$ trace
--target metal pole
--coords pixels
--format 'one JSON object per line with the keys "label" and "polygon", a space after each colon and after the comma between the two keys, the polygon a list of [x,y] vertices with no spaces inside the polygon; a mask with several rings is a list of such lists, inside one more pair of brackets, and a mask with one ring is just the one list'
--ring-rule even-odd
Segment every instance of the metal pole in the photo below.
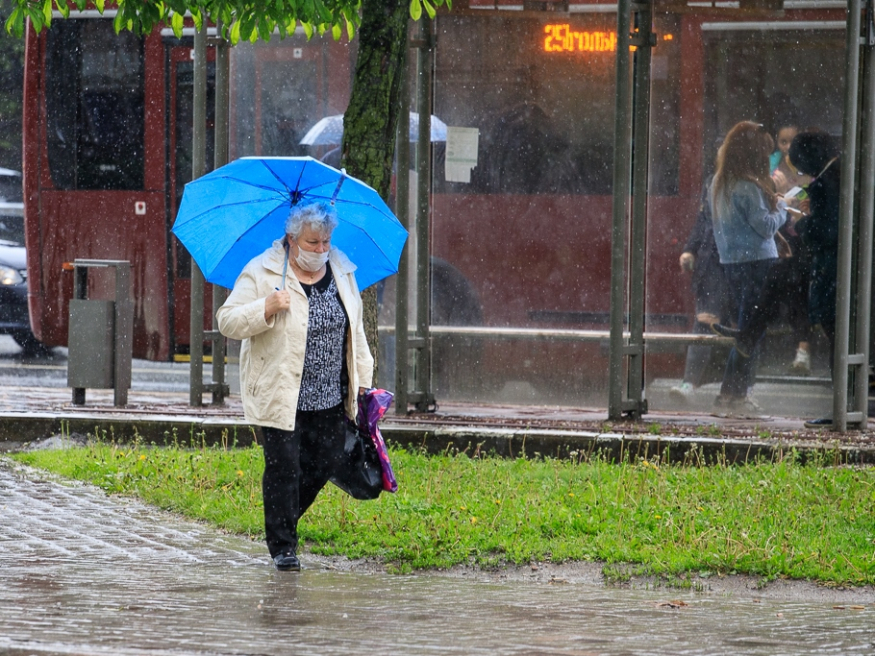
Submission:
{"label": "metal pole", "polygon": [[623,328],[625,308],[625,293],[626,277],[625,264],[627,217],[627,206],[629,199],[631,181],[630,160],[630,90],[629,83],[630,63],[629,59],[630,0],[618,0],[617,33],[615,127],[613,183],[611,274],[610,341],[609,364],[609,419],[620,419],[623,412]]}
{"label": "metal pole", "polygon": [[848,9],[846,43],[847,53],[843,126],[843,151],[839,225],[835,341],[833,377],[833,429],[841,431],[847,430],[848,411],[849,343],[852,251],[853,245],[854,194],[857,144],[859,78],[859,65],[860,55],[859,40],[861,20],[859,0],[848,0]]}
{"label": "metal pole", "polygon": [[418,83],[417,90],[417,109],[419,116],[419,129],[416,153],[416,164],[418,173],[417,186],[417,330],[418,344],[416,409],[421,412],[427,412],[432,404],[431,383],[430,303],[431,297],[429,219],[431,173],[431,131],[430,120],[432,108],[432,21],[422,17],[420,21],[420,37],[424,43],[418,51],[417,64]]}
{"label": "metal pole", "polygon": [[[193,85],[193,121],[192,180],[196,180],[205,174],[206,142],[206,74],[207,70],[206,52],[207,22],[204,16],[200,29],[195,31],[194,40]],[[190,405],[198,407],[203,404],[203,348],[204,330],[203,326],[204,304],[204,276],[192,258],[191,267],[190,324]]]}
{"label": "metal pole", "polygon": [[644,0],[636,5],[636,28],[633,43],[637,46],[634,57],[634,81],[633,110],[634,114],[632,211],[630,257],[629,327],[630,337],[625,351],[629,358],[627,389],[628,410],[636,419],[646,412],[647,404],[643,397],[645,344],[643,339],[645,303],[646,247],[646,231],[648,186],[651,71],[651,48],[654,44],[652,31],[652,12],[649,0]]}
{"label": "metal pole", "polygon": [[859,220],[857,244],[856,292],[856,350],[863,360],[858,367],[854,382],[853,407],[855,414],[859,413],[860,421],[855,423],[859,429],[867,428],[869,385],[868,368],[870,349],[872,274],[873,226],[873,214],[875,210],[875,48],[875,26],[871,23],[875,15],[875,1],[867,0],[866,42],[863,49],[864,82],[862,123],[861,128],[862,141],[860,149],[862,156],[859,184],[861,194],[859,210]]}
{"label": "metal pole", "polygon": [[[222,23],[218,20],[216,28],[216,62],[215,89],[214,170],[229,162],[229,46],[222,36]],[[225,380],[226,376],[225,362],[226,346],[224,337],[219,333],[216,313],[227,298],[227,290],[219,285],[212,285],[212,306],[213,310],[212,325],[212,404],[222,405],[228,392]]]}
{"label": "metal pole", "polygon": [[[84,266],[74,266],[74,293],[73,298],[79,300],[86,299],[87,295],[88,281],[88,269]],[[82,388],[72,387],[72,405],[84,405],[86,400],[86,388]]]}
{"label": "metal pole", "polygon": [[[395,413],[399,415],[407,415],[409,406],[408,395],[409,383],[408,378],[409,360],[408,341],[409,305],[408,301],[409,249],[406,243],[399,262],[399,271],[395,278],[396,288],[395,325]],[[409,231],[409,169],[410,165],[409,114],[410,98],[408,66],[409,47],[405,55],[400,92],[401,103],[396,144],[396,184],[395,213],[402,225]]]}
{"label": "metal pole", "polygon": [[131,275],[129,262],[117,262],[115,266],[115,299],[114,303],[115,319],[114,342],[114,406],[121,407],[127,405],[128,397],[128,391],[131,387],[132,373],[133,304],[130,297]]}

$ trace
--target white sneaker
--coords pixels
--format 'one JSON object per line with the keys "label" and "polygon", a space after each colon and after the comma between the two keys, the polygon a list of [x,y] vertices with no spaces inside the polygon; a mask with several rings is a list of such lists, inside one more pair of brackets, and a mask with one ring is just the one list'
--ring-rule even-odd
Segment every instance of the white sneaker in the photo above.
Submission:
{"label": "white sneaker", "polygon": [[796,356],[790,367],[790,372],[797,375],[809,375],[811,372],[811,358],[810,353],[797,348]]}
{"label": "white sneaker", "polygon": [[677,401],[687,401],[693,393],[694,388],[691,383],[684,382],[679,385],[673,386],[669,391],[669,397]]}

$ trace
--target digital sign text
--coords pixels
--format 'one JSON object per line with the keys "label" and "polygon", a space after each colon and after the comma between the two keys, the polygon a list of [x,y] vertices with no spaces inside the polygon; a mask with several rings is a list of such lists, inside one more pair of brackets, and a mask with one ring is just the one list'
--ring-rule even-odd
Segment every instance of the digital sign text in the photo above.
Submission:
{"label": "digital sign text", "polygon": [[617,47],[617,38],[615,32],[592,31],[574,31],[569,24],[547,24],[545,28],[544,51],[553,53],[566,52],[596,53],[603,52],[615,52]]}

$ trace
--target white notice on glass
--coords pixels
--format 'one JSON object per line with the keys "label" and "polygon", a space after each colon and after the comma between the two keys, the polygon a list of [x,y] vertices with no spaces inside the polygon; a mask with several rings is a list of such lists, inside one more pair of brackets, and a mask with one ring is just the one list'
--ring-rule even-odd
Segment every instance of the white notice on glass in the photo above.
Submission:
{"label": "white notice on glass", "polygon": [[479,128],[452,127],[448,126],[445,165],[445,179],[449,182],[458,182],[469,183],[471,169],[477,165],[479,138]]}

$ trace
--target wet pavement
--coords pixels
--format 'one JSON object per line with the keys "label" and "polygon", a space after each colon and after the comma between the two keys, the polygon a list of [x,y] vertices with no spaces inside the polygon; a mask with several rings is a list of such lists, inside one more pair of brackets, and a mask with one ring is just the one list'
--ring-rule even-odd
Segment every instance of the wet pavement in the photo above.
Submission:
{"label": "wet pavement", "polygon": [[[501,571],[460,570],[402,576],[384,573],[378,565],[303,555],[304,572],[297,574],[275,572],[263,546],[87,486],[47,481],[41,475],[0,460],[0,656],[116,654],[120,655],[427,654],[564,654],[616,656],[638,654],[875,654],[875,589],[833,590],[809,584],[777,582],[761,587],[758,581],[735,578],[697,580],[692,589],[673,589],[640,582],[629,587],[605,586],[598,564],[549,565]],[[88,390],[86,407],[72,407],[70,392],[60,377],[65,361],[21,362],[7,357],[0,366],[0,450],[10,450],[81,425],[87,431],[171,426],[232,427],[243,423],[239,397],[232,396],[224,406],[189,407],[186,365],[174,365],[168,373],[138,362],[127,408],[114,408],[111,390]],[[383,435],[417,434],[441,444],[451,439],[531,440],[550,434],[566,441],[623,438],[605,431],[605,409],[512,405],[444,404],[432,416],[386,417]],[[799,419],[770,417],[747,420],[690,412],[652,414],[636,425],[610,427],[641,432],[651,422],[659,422],[671,433],[701,436],[701,428],[736,436],[748,445],[764,430],[793,432],[802,427]]]}
{"label": "wet pavement", "polygon": [[875,652],[875,590],[837,591],[803,585],[802,591],[777,585],[759,588],[754,581],[731,588],[705,582],[700,590],[604,586],[594,565],[557,576],[545,565],[525,576],[472,571],[453,574],[391,575],[369,567],[304,554],[302,573],[279,573],[272,568],[263,546],[125,499],[111,498],[91,486],[46,481],[36,473],[0,460],[0,652],[3,656],[112,654],[122,656],[201,655],[496,654],[643,655],[680,654],[785,655],[870,654]]}

